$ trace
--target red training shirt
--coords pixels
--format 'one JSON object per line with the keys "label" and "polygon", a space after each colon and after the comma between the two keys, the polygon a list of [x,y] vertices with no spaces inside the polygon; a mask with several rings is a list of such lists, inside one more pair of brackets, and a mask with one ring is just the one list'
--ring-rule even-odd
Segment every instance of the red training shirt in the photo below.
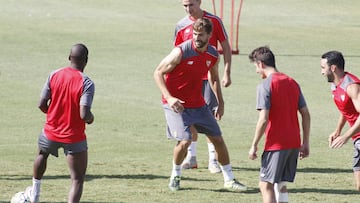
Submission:
{"label": "red training shirt", "polygon": [[[167,87],[171,95],[185,102],[183,105],[186,108],[197,108],[206,105],[202,94],[202,87],[203,83],[202,76],[208,72],[217,62],[219,56],[217,50],[213,46],[209,45],[206,51],[202,53],[197,51],[193,43],[193,40],[188,40],[177,47],[181,49],[182,55],[181,61],[170,73],[166,74],[165,81]],[[167,103],[166,99],[162,96],[162,101],[165,105]]]}
{"label": "red training shirt", "polygon": [[[193,30],[192,25],[197,20],[190,16],[186,16],[177,23],[175,30],[174,42],[174,46],[178,46],[179,45],[185,41],[193,38]],[[222,22],[220,18],[215,15],[212,14],[205,11],[203,11],[203,16],[201,17],[207,18],[212,22],[213,28],[212,34],[210,40],[209,39],[209,44],[217,48],[218,42],[222,42],[228,39],[228,37],[226,31]],[[207,80],[207,74],[203,74],[203,80]]]}
{"label": "red training shirt", "polygon": [[51,140],[63,143],[74,143],[82,141],[86,139],[85,130],[85,122],[80,117],[80,105],[91,106],[94,93],[94,83],[85,75],[79,70],[70,67],[66,67],[52,72],[44,86],[41,96],[44,99],[50,100],[50,102],[47,114],[46,121],[44,128],[44,132],[48,139]]}
{"label": "red training shirt", "polygon": [[284,74],[278,72],[270,75],[257,87],[257,109],[264,109],[269,110],[269,120],[265,132],[266,137],[265,144],[265,151],[284,150],[288,149],[299,148],[301,145],[300,131],[298,117],[298,109],[299,109],[307,105],[299,87],[295,80]]}
{"label": "red training shirt", "polygon": [[[341,80],[338,86],[332,85],[332,93],[334,101],[337,107],[340,112],[345,118],[351,127],[352,126],[353,126],[359,116],[359,112],[357,112],[351,99],[346,92],[347,87],[352,84],[360,84],[360,80],[355,76],[352,74],[346,72],[344,77]],[[360,138],[360,133],[355,134],[352,138],[354,141]]]}

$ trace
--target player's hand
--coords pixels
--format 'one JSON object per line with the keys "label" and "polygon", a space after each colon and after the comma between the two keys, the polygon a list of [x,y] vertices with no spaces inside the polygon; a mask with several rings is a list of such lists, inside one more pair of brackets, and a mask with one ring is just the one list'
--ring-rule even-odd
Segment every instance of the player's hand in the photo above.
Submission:
{"label": "player's hand", "polygon": [[94,121],[94,116],[90,111],[90,118],[84,122],[88,123],[86,124],[92,124]]}
{"label": "player's hand", "polygon": [[182,113],[184,109],[184,106],[181,104],[185,103],[185,102],[177,98],[173,97],[172,97],[167,100],[167,101],[171,108],[172,108],[174,112],[178,113]]}
{"label": "player's hand", "polygon": [[309,145],[307,144],[302,144],[302,147],[301,145],[299,156],[300,160],[302,160],[304,158],[308,157],[310,152],[309,153],[310,149],[309,151]]}
{"label": "player's hand", "polygon": [[256,155],[257,151],[257,146],[252,146],[249,151],[249,159],[254,160],[257,158],[257,153]]}
{"label": "player's hand", "polygon": [[332,133],[331,133],[328,138],[329,147],[333,146],[332,145],[332,143],[338,136],[339,138],[339,135],[336,131]]}
{"label": "player's hand", "polygon": [[231,84],[231,77],[229,76],[230,75],[224,74],[222,80],[222,86],[225,87],[229,87]]}
{"label": "player's hand", "polygon": [[214,112],[214,116],[216,120],[221,120],[221,119],[224,114],[224,105],[219,105]]}
{"label": "player's hand", "polygon": [[346,144],[349,138],[347,138],[344,136],[339,136],[334,140],[333,140],[330,147],[333,148],[339,148],[343,146],[345,144]]}

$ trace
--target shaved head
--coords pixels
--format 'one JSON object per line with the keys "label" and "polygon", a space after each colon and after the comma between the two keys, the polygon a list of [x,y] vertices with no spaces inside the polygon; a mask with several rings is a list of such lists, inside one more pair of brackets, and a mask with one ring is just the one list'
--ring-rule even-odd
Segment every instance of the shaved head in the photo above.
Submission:
{"label": "shaved head", "polygon": [[72,48],[70,53],[70,57],[72,57],[76,58],[80,60],[83,59],[81,60],[87,59],[88,55],[88,51],[87,47],[83,44],[75,44]]}
{"label": "shaved head", "polygon": [[80,44],[75,44],[71,49],[69,57],[69,59],[74,67],[78,69],[83,70],[87,63],[88,57],[88,51],[87,47],[83,44],[82,44],[78,43]]}

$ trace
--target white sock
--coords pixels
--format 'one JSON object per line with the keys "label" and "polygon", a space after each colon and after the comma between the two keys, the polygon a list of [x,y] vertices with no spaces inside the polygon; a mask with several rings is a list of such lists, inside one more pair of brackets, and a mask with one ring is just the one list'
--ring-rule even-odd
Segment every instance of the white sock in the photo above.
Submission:
{"label": "white sock", "polygon": [[178,176],[181,176],[181,165],[176,165],[174,161],[173,162],[173,166],[171,176],[171,178]]}
{"label": "white sock", "polygon": [[278,183],[274,183],[274,190],[276,202],[278,202],[279,196]]}
{"label": "white sock", "polygon": [[33,202],[38,202],[39,200],[40,194],[41,180],[33,178],[33,182],[32,189],[30,197],[30,201]]}
{"label": "white sock", "polygon": [[230,181],[234,179],[234,176],[232,170],[231,164],[229,164],[222,166],[221,164],[220,167],[221,168],[224,179],[224,182]]}
{"label": "white sock", "polygon": [[212,163],[216,163],[216,153],[214,145],[211,143],[207,143],[208,145],[209,160],[209,164]]}
{"label": "white sock", "polygon": [[188,157],[196,157],[197,151],[197,141],[192,141],[189,147],[188,148]]}

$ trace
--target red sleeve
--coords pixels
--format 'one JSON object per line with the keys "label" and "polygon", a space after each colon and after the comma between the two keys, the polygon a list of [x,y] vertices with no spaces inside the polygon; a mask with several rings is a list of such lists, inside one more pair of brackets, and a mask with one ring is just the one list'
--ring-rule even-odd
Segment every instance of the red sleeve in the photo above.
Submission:
{"label": "red sleeve", "polygon": [[221,21],[220,21],[216,18],[214,18],[213,23],[214,30],[213,33],[214,37],[216,37],[217,41],[222,42],[227,39],[227,35],[224,27]]}

